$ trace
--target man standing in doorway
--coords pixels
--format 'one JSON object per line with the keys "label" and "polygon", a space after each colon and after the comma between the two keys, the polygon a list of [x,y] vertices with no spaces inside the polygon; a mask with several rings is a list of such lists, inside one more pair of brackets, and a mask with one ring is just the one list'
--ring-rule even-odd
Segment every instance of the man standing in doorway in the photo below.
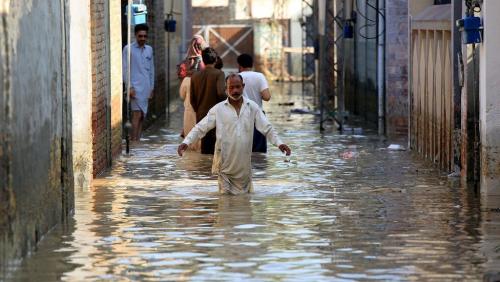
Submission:
{"label": "man standing in doorway", "polygon": [[291,154],[290,148],[280,140],[276,132],[258,105],[254,102],[243,96],[243,92],[244,86],[242,77],[238,74],[230,74],[226,79],[226,87],[228,98],[211,108],[206,117],[194,127],[184,140],[178,147],[178,154],[181,156],[188,147],[215,127],[217,139],[215,147],[215,154],[213,159],[212,172],[218,176],[219,191],[224,194],[241,194],[251,192],[253,187],[252,182],[251,152],[254,129],[255,128],[269,139],[271,143],[279,147],[279,149],[287,155]]}
{"label": "man standing in doorway", "polygon": [[[147,25],[143,24],[137,24],[134,29],[136,41],[131,44],[130,53],[131,53],[130,64],[130,101],[132,124],[132,130],[131,141],[139,141],[141,134],[143,121],[147,113],[149,100],[153,98],[154,86],[154,66],[153,51],[152,47],[146,44],[149,29]],[[127,45],[123,50],[122,56],[123,76],[124,83],[127,83],[128,77],[128,61],[127,59],[129,46]]]}
{"label": "man standing in doorway", "polygon": [[[226,98],[224,86],[224,73],[220,70],[215,68],[214,66],[217,60],[217,54],[213,48],[207,47],[202,52],[202,59],[206,69],[194,73],[191,78],[190,99],[191,105],[196,114],[196,122],[200,122],[207,114],[210,109],[218,103],[222,101]],[[215,129],[210,130],[201,141],[201,154],[214,154],[214,150],[216,138]]]}
{"label": "man standing in doorway", "polygon": [[[271,97],[269,89],[268,83],[265,77],[262,73],[253,71],[253,57],[247,54],[242,54],[237,57],[237,61],[239,66],[239,70],[240,74],[243,78],[245,86],[244,89],[244,95],[248,98],[253,101],[263,110],[262,101],[269,101]],[[252,152],[260,152],[267,153],[267,141],[265,136],[261,134],[258,130],[254,129]]]}

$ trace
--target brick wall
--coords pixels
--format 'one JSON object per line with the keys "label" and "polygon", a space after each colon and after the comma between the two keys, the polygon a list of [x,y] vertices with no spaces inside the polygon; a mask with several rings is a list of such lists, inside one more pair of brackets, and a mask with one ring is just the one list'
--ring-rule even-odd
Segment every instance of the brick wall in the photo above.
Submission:
{"label": "brick wall", "polygon": [[149,29],[148,40],[148,44],[152,46],[154,54],[155,72],[155,81],[154,98],[151,102],[148,114],[148,119],[145,125],[149,125],[153,120],[153,115],[159,117],[165,113],[166,103],[166,48],[165,33],[163,27],[165,16],[164,2],[160,1],[146,0],[146,4],[148,8],[148,23]]}
{"label": "brick wall", "polygon": [[121,153],[122,117],[122,92],[121,55],[122,51],[121,42],[121,9],[120,2],[107,0],[91,0],[91,29],[92,75],[92,115],[93,157],[93,175],[95,176],[101,172],[111,164],[112,158]]}
{"label": "brick wall", "polygon": [[392,1],[386,1],[386,52],[386,117],[387,132],[388,136],[401,135],[407,134],[408,124],[408,55],[409,51],[408,18],[408,0],[394,0]]}
{"label": "brick wall", "polygon": [[107,57],[108,51],[107,36],[107,5],[106,0],[91,0],[91,41],[92,63],[92,124],[93,146],[93,172],[94,176],[103,170],[107,165],[108,159],[107,149],[108,151],[107,134],[107,97],[109,86],[107,71],[107,66],[108,62]]}

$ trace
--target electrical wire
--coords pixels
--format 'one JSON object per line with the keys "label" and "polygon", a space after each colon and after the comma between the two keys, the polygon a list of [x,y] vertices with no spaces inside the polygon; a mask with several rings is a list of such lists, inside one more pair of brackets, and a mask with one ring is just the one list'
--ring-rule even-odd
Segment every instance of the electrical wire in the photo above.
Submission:
{"label": "electrical wire", "polygon": [[[373,23],[369,24],[366,24],[358,28],[358,32],[359,36],[367,40],[376,39],[381,36],[385,33],[385,24],[383,26],[383,30],[378,34],[374,36],[370,36],[364,35],[361,31],[365,29],[367,30],[370,27],[375,27],[377,26],[377,19],[374,20],[369,18],[367,15],[365,15],[359,11],[359,0],[356,0],[356,8],[358,12],[358,14],[366,20]],[[365,0],[366,6],[367,6],[371,8],[376,11],[377,15],[381,16],[383,20],[382,20],[384,24],[385,22],[385,15],[378,8],[372,5],[369,1],[370,0]],[[382,24],[383,23],[378,23],[378,24]]]}
{"label": "electrical wire", "polygon": [[465,3],[467,10],[466,14],[469,16],[475,15],[473,14],[475,13],[480,13],[481,11],[481,5],[482,1],[480,0],[466,0]]}
{"label": "electrical wire", "polygon": [[384,35],[385,31],[385,25],[386,19],[384,13],[381,12],[381,9],[379,9],[372,4],[367,0],[365,1],[366,5],[376,11],[377,18],[379,14],[382,19],[382,22],[378,22],[378,24],[383,24],[383,28],[382,31],[374,36],[367,36],[368,30],[364,35],[362,31],[371,27],[376,27],[377,25],[377,19],[372,19],[367,16],[360,11],[359,8],[361,5],[359,4],[359,0],[356,0],[356,6],[357,14],[358,14],[368,22],[372,22],[359,27],[358,30],[358,35],[363,38],[368,40],[375,39],[376,39]]}
{"label": "electrical wire", "polygon": [[[359,0],[356,0],[356,7],[357,13],[368,21],[373,22],[375,24],[376,24],[376,20],[373,20],[369,18],[360,11],[359,8],[361,5],[359,4]],[[367,0],[365,1],[368,6],[369,4],[369,0]],[[370,5],[370,7],[371,7],[373,8],[374,7]]]}

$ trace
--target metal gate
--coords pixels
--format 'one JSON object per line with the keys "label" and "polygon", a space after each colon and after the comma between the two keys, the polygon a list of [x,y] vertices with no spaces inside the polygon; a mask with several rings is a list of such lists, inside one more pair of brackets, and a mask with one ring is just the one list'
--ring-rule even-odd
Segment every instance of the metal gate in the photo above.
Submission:
{"label": "metal gate", "polygon": [[233,24],[231,25],[197,25],[193,26],[193,34],[203,36],[210,46],[215,49],[224,62],[224,71],[235,72],[238,70],[237,57],[244,52],[253,56],[254,52],[254,48],[253,27],[250,25],[239,25]]}
{"label": "metal gate", "polygon": [[[410,144],[412,148],[428,159],[438,164],[443,170],[452,171],[454,162],[453,147],[454,115],[454,104],[452,86],[452,51],[450,15],[446,20],[430,22],[424,19],[412,21],[411,40],[411,68],[410,80],[411,86],[410,97]],[[434,19],[442,17],[435,16]]]}

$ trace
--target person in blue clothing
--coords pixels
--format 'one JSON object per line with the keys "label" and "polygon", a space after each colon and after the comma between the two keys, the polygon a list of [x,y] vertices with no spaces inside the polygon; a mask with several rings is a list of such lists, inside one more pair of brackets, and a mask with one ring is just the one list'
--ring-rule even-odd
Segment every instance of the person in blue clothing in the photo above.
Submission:
{"label": "person in blue clothing", "polygon": [[[154,67],[153,51],[152,47],[146,44],[149,29],[147,25],[143,24],[137,24],[134,29],[136,41],[130,44],[130,51],[131,55],[130,62],[130,101],[132,125],[131,141],[139,141],[141,136],[143,120],[147,113],[149,100],[152,99],[154,91],[154,78],[155,80]],[[127,57],[129,45],[124,47],[122,55],[123,77],[124,82],[128,85],[128,62]]]}

